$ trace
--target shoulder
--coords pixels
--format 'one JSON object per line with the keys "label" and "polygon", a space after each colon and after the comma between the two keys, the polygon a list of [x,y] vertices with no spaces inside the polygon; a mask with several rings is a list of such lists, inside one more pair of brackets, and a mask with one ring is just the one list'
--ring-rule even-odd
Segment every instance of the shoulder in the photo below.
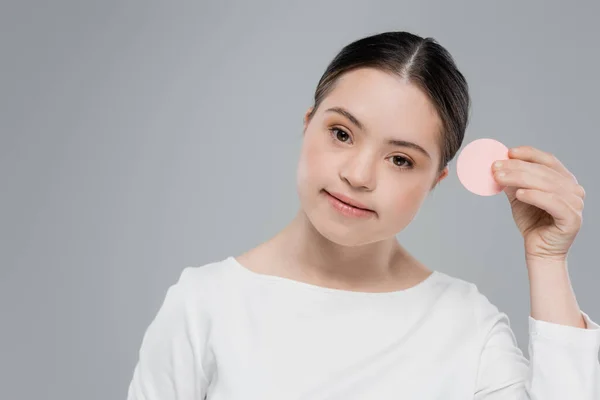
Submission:
{"label": "shoulder", "polygon": [[223,286],[227,276],[230,265],[228,258],[217,260],[194,266],[187,266],[182,269],[177,281],[169,288],[179,292],[186,297],[195,299],[202,298],[206,298],[219,293],[218,288]]}
{"label": "shoulder", "polygon": [[222,290],[228,264],[226,260],[219,260],[195,266],[187,266],[182,269],[177,280],[168,286],[161,305],[149,330],[159,331],[168,326],[167,331],[174,332],[185,327],[203,331],[207,330],[214,315],[218,315],[218,309],[223,302]]}
{"label": "shoulder", "polygon": [[448,299],[455,304],[464,303],[470,303],[478,297],[480,293],[475,283],[469,281],[440,271],[434,271],[437,276],[435,280],[435,286],[439,294],[440,295]]}
{"label": "shoulder", "polygon": [[438,288],[438,297],[449,311],[453,310],[456,313],[468,313],[475,323],[481,328],[485,330],[498,322],[508,322],[508,318],[504,312],[500,311],[480,289],[476,283],[438,271],[436,271],[438,278],[435,283]]}
{"label": "shoulder", "polygon": [[187,285],[192,287],[202,285],[208,282],[212,282],[223,278],[229,263],[227,258],[213,261],[193,266],[188,265],[182,269],[177,284]]}

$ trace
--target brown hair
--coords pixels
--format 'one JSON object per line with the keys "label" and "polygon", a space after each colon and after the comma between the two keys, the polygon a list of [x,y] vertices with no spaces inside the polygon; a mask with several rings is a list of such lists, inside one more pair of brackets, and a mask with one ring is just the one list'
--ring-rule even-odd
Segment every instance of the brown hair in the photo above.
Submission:
{"label": "brown hair", "polygon": [[432,38],[424,38],[408,32],[396,31],[382,33],[362,38],[347,45],[337,54],[327,67],[318,83],[314,96],[314,106],[308,117],[309,122],[323,100],[333,89],[338,79],[345,73],[358,68],[374,68],[398,75],[419,87],[431,100],[442,122],[442,131],[440,136],[442,149],[439,171],[443,170],[454,157],[462,145],[470,111],[470,99],[467,82],[457,67],[450,53]]}

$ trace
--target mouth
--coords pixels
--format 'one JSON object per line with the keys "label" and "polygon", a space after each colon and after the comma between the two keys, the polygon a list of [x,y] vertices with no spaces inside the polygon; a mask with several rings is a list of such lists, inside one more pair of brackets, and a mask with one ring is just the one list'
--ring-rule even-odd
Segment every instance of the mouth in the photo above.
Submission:
{"label": "mouth", "polygon": [[375,213],[375,211],[371,209],[367,208],[363,205],[341,194],[328,192],[327,190],[323,189],[325,193],[341,203],[346,206],[356,210],[371,213]]}

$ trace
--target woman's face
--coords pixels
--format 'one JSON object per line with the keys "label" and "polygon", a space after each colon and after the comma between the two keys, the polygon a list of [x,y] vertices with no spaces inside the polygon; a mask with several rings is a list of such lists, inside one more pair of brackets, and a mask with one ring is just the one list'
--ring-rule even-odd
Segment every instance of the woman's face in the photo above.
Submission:
{"label": "woman's face", "polygon": [[[310,122],[306,119],[311,110],[305,115],[304,138],[297,173],[297,188],[302,208],[316,230],[331,241],[343,245],[353,246],[371,243],[393,237],[410,223],[434,184],[447,176],[448,169],[438,172],[440,156],[440,133],[441,122],[429,99],[415,86],[396,76],[371,68],[349,71],[338,80],[335,87],[323,101]],[[361,203],[372,211],[367,217],[350,217],[338,211],[331,203],[329,193],[339,193]],[[362,128],[350,117],[343,115],[344,110],[354,116]],[[388,143],[392,139],[399,143]]]}

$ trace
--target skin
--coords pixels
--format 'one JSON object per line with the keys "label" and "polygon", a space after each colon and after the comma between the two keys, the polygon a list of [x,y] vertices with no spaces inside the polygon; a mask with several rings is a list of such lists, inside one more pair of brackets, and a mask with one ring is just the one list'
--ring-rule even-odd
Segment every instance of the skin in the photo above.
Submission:
{"label": "skin", "polygon": [[[279,276],[320,286],[352,291],[379,292],[402,290],[417,285],[432,273],[398,243],[396,235],[410,223],[432,189],[448,175],[447,166],[440,172],[439,163],[441,155],[440,119],[429,99],[417,86],[398,76],[371,68],[362,68],[344,74],[321,104],[312,119],[308,118],[312,108],[308,109],[304,117],[303,143],[297,170],[297,189],[301,206],[293,220],[272,238],[235,258],[245,267],[259,273]],[[364,204],[375,212],[368,218],[348,218],[332,208],[323,189],[344,194]],[[341,107],[353,114],[364,126],[362,130],[343,114],[325,111],[333,107]],[[403,140],[420,145],[429,156],[413,148],[388,144],[387,139]]]}
{"label": "skin", "polygon": [[[347,73],[320,106],[313,118],[309,120],[310,108],[304,117],[304,139],[297,174],[297,186],[301,207],[294,219],[273,238],[237,258],[246,267],[260,273],[275,275],[324,287],[365,292],[386,292],[406,289],[422,282],[432,273],[397,242],[395,235],[410,223],[430,191],[449,174],[447,166],[440,173],[436,160],[440,160],[440,121],[428,99],[417,87],[398,77],[370,68]],[[552,154],[530,146],[510,148],[509,159],[493,166],[494,178],[504,187],[514,220],[523,237],[531,293],[531,315],[534,319],[577,328],[588,328],[577,302],[569,277],[567,258],[571,246],[581,227],[585,191],[571,172]],[[370,219],[344,218],[331,207],[323,190],[342,192],[376,211]],[[420,144],[431,157],[427,157],[412,148],[393,148],[385,143],[388,137]],[[344,107],[359,119],[366,128],[362,130],[345,117],[325,111],[331,107]],[[406,169],[406,160],[391,157],[398,155],[414,162],[414,169]]]}
{"label": "skin", "polygon": [[568,255],[571,247],[582,226],[585,191],[576,178],[555,155],[531,146],[521,146],[510,149],[508,160],[499,160],[491,167],[496,181],[505,187],[504,192],[509,202],[514,220],[524,240],[525,257],[530,285],[530,297],[531,316],[535,319],[562,325],[586,329],[588,326],[578,304],[571,282],[568,267]]}

